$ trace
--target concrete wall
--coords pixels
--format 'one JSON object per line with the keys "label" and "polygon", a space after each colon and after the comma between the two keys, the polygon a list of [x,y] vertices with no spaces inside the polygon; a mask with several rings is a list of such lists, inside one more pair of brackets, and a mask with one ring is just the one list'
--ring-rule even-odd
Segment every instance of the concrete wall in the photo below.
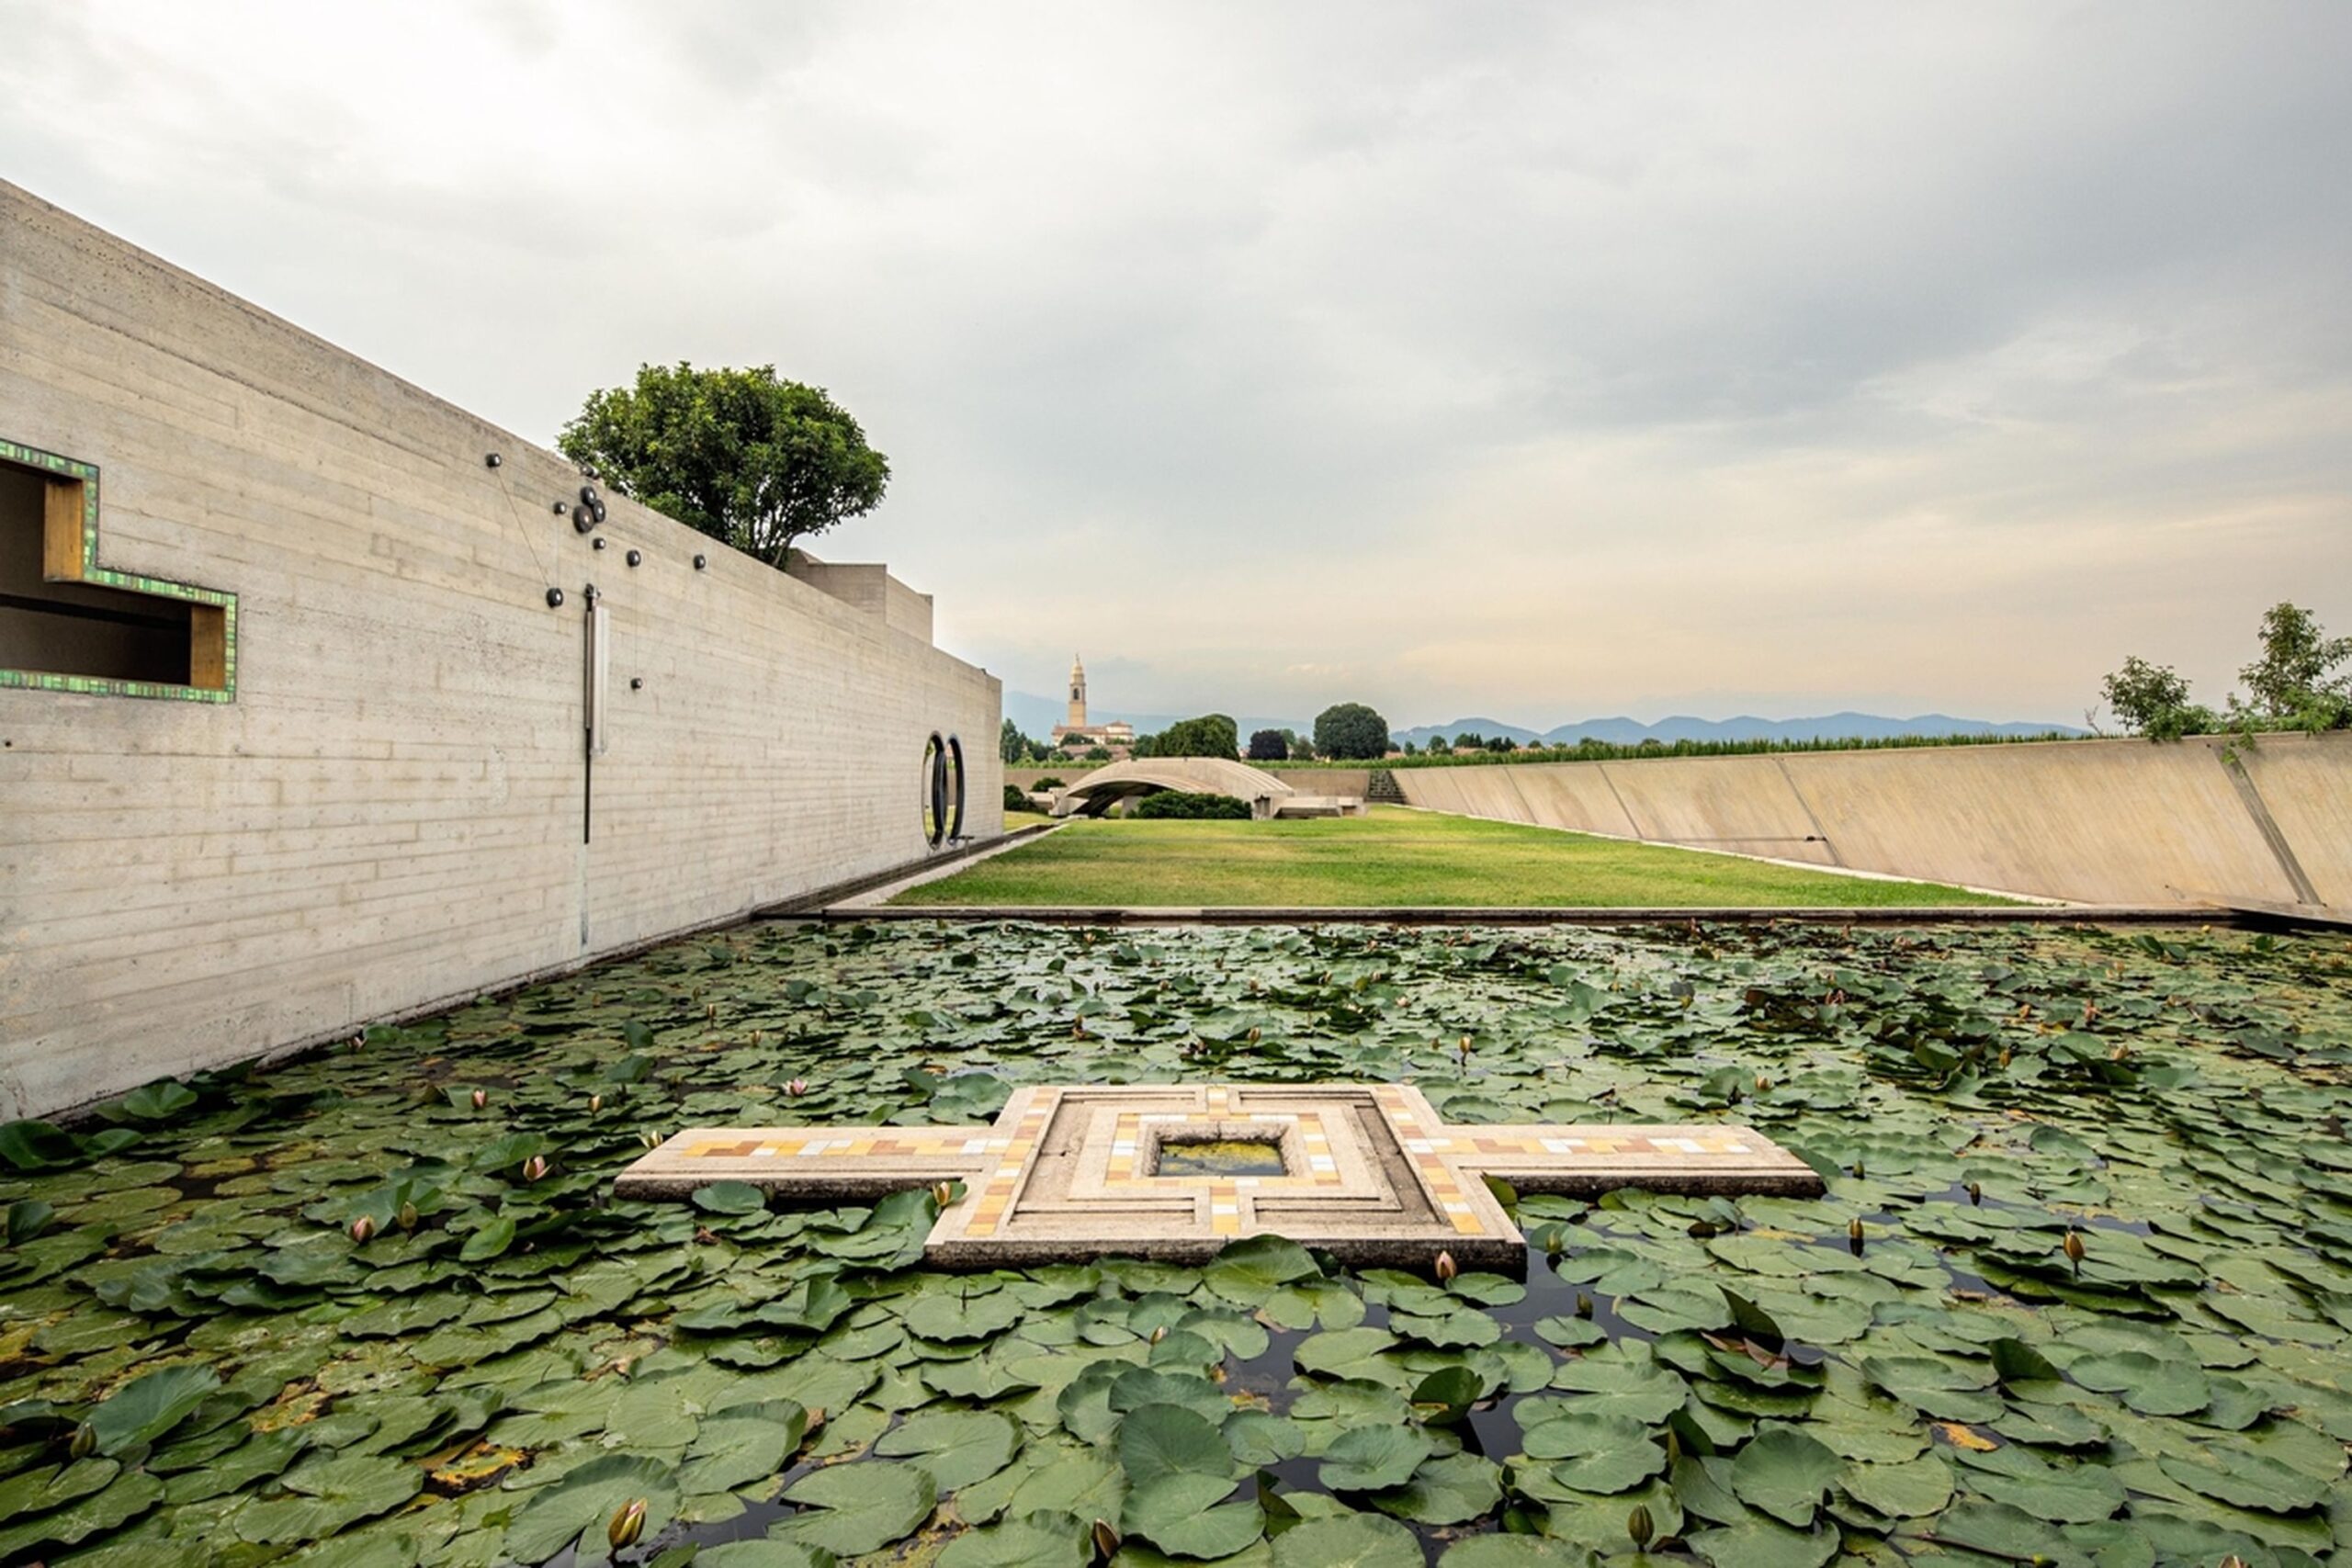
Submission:
{"label": "concrete wall", "polygon": [[[582,482],[567,463],[0,183],[0,438],[100,465],[102,558],[112,565],[235,592],[242,611],[233,701],[186,702],[0,688],[0,1114],[40,1113],[171,1075],[322,1038],[925,857],[920,764],[929,733],[960,732],[970,761],[968,831],[1001,831],[1000,682],[888,623],[615,497],[598,550],[553,508]],[[592,581],[611,615],[609,750],[590,766],[583,753],[583,605]]]}
{"label": "concrete wall", "polygon": [[928,644],[933,640],[933,607],[932,595],[916,592],[889,573],[886,567],[876,564],[822,562],[797,549],[789,553],[786,572],[834,598],[882,618],[888,625]]}
{"label": "concrete wall", "polygon": [[1396,770],[1409,803],[1430,809],[2088,902],[2164,904],[2244,903],[2352,908],[2352,735],[2265,737],[2251,750],[2210,737],[2168,746],[2125,740]]}

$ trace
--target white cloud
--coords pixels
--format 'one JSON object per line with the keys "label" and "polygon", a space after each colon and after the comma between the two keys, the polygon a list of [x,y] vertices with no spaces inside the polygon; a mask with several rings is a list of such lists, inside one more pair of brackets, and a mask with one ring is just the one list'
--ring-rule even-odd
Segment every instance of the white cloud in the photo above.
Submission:
{"label": "white cloud", "polygon": [[1087,649],[1102,701],[1137,711],[1300,712],[1363,697],[1402,722],[1478,712],[1540,724],[1601,711],[1789,712],[1848,705],[2068,719],[2126,651],[2177,661],[2218,696],[2267,602],[2291,594],[2351,627],[2352,195],[2335,164],[2352,128],[2352,11],[2323,3],[2239,6],[1117,6],[357,5],[0,2],[0,131],[13,179],[483,414],[545,439],[589,389],[653,359],[774,364],[841,396],[895,461],[892,500],[821,547],[838,557],[884,557],[938,598],[943,639],[1034,692],[1056,691],[1072,645]]}

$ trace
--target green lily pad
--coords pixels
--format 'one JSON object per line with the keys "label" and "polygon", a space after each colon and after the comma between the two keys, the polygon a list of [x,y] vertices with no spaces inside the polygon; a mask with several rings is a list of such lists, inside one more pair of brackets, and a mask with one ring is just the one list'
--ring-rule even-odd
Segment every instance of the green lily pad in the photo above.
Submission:
{"label": "green lily pad", "polygon": [[771,1530],[783,1538],[847,1557],[876,1550],[914,1531],[933,1512],[937,1490],[929,1472],[913,1464],[875,1460],[835,1465],[811,1472],[788,1487],[782,1495],[803,1510]]}

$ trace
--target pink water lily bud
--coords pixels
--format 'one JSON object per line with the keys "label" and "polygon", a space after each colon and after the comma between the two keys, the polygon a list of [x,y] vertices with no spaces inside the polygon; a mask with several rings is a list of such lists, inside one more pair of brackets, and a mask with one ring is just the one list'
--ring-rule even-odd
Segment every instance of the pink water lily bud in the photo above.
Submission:
{"label": "pink water lily bud", "polygon": [[608,1524],[607,1534],[608,1542],[616,1551],[625,1549],[636,1543],[642,1534],[648,1507],[647,1499],[631,1499],[613,1515]]}
{"label": "pink water lily bud", "polygon": [[484,1109],[488,1101],[487,1090],[478,1088],[471,1091],[470,1099],[472,1107],[477,1110]]}
{"label": "pink water lily bud", "polygon": [[1449,1252],[1441,1250],[1435,1260],[1434,1269],[1435,1278],[1441,1282],[1450,1281],[1458,1275],[1458,1267]]}
{"label": "pink water lily bud", "polygon": [[356,1244],[365,1244],[376,1235],[377,1225],[371,1216],[363,1213],[353,1221],[349,1228],[349,1234]]}
{"label": "pink water lily bud", "polygon": [[523,1165],[522,1173],[526,1180],[535,1182],[545,1177],[548,1173],[549,1166],[544,1156],[534,1156]]}
{"label": "pink water lily bud", "polygon": [[784,1089],[786,1096],[797,1098],[808,1093],[809,1086],[806,1078],[795,1077],[787,1082]]}

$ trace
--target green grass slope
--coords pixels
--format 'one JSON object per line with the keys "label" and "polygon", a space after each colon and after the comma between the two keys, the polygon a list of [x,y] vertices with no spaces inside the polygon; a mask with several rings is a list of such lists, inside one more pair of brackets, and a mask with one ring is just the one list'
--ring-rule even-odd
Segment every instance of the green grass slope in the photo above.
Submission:
{"label": "green grass slope", "polygon": [[1997,904],[2005,901],[1949,886],[1838,875],[1736,857],[1397,808],[1377,808],[1367,818],[1263,822],[1081,821],[945,878],[909,890],[891,901],[897,905],[1343,907],[1430,906],[1664,907],[1855,907]]}

